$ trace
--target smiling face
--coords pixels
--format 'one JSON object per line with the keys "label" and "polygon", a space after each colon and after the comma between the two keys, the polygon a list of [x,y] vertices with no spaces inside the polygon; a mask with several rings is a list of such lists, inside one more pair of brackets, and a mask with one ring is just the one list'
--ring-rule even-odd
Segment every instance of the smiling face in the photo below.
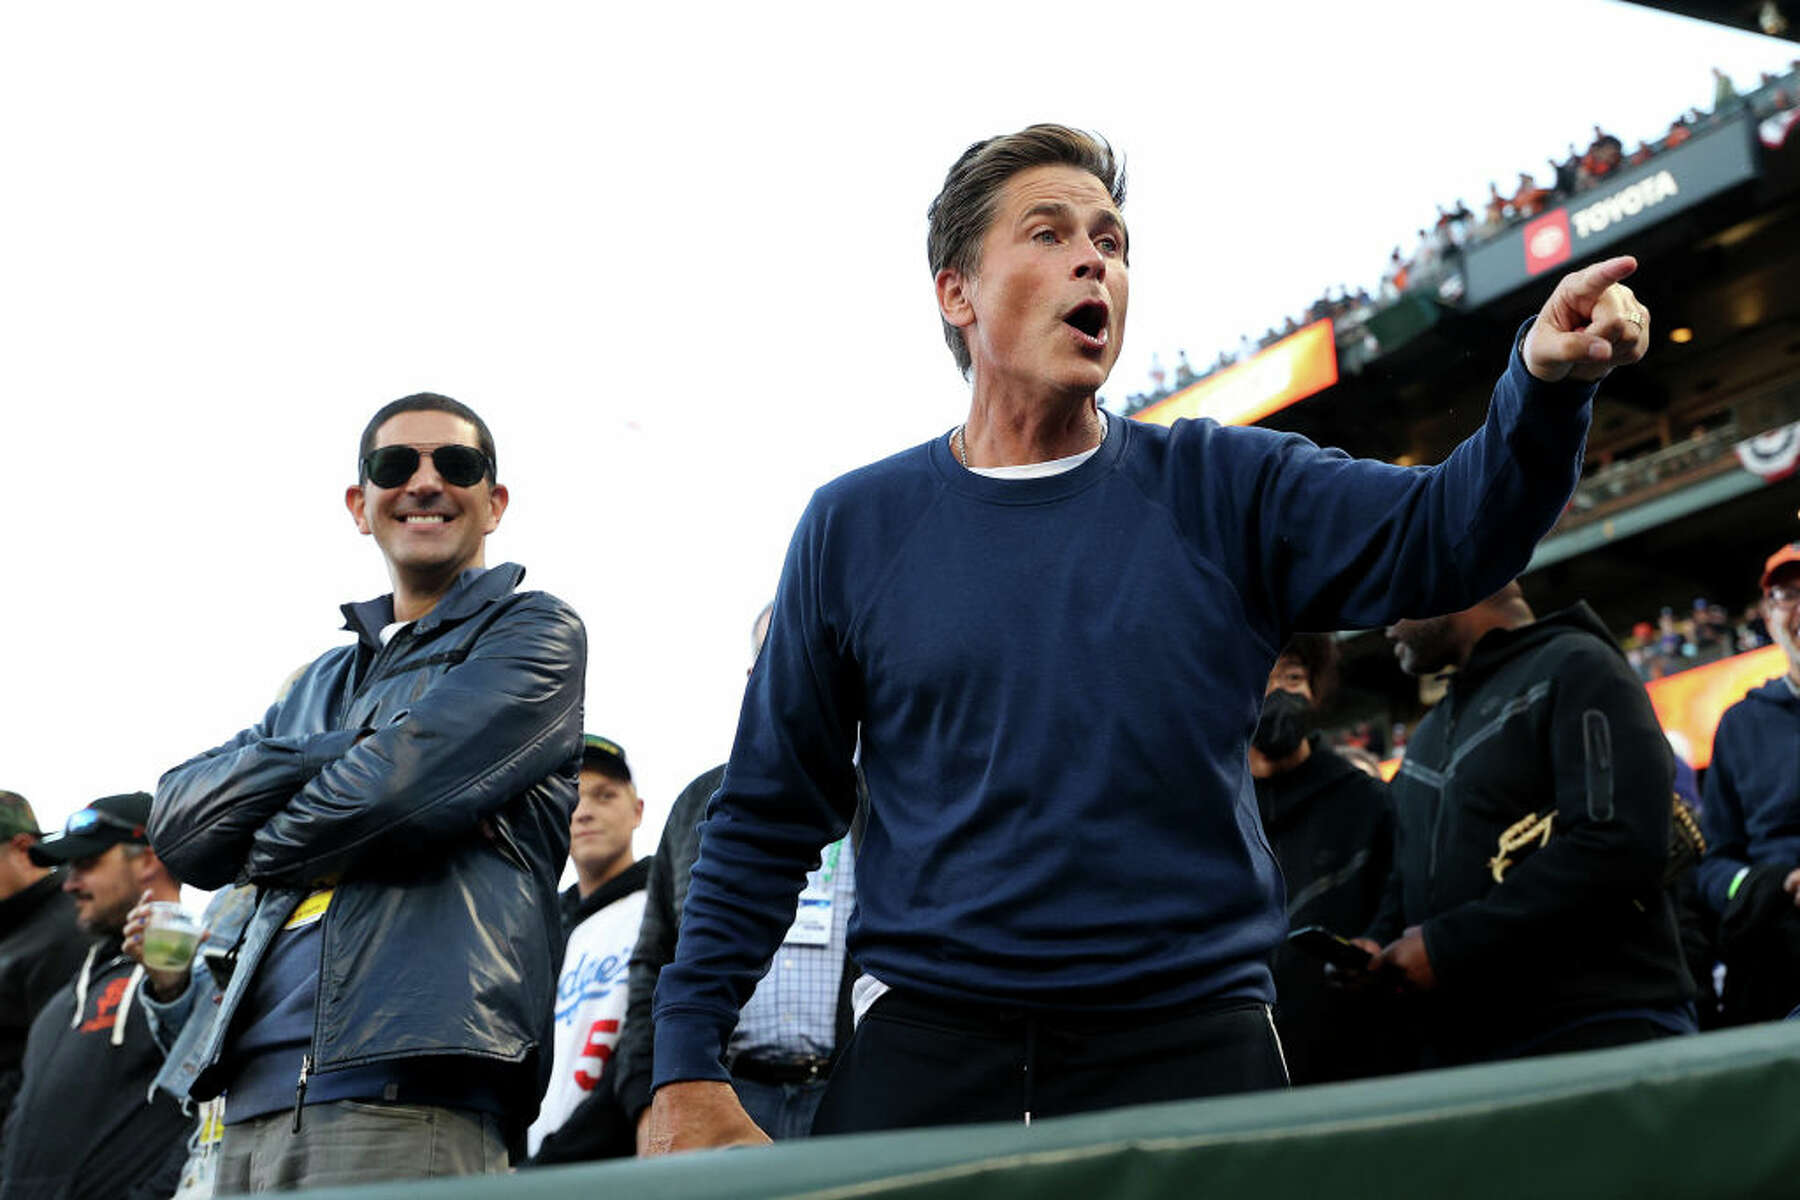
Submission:
{"label": "smiling face", "polygon": [[1104,383],[1120,351],[1129,296],[1125,224],[1104,184],[1095,175],[1070,165],[1032,167],[1011,177],[1000,191],[991,223],[982,239],[979,265],[971,275],[948,266],[937,274],[941,314],[966,338],[977,387],[1014,386],[1063,394],[1092,395]]}
{"label": "smiling face", "polygon": [[[507,490],[487,476],[469,487],[455,487],[441,478],[430,455],[421,454],[418,466],[408,481],[388,489],[367,481],[348,490],[345,500],[360,532],[373,536],[386,560],[398,590],[439,591],[465,569],[483,566],[484,538],[496,528],[507,504]],[[375,434],[374,448],[400,444],[423,450],[453,444],[479,447],[473,423],[445,411],[424,410],[399,413],[385,422]]]}

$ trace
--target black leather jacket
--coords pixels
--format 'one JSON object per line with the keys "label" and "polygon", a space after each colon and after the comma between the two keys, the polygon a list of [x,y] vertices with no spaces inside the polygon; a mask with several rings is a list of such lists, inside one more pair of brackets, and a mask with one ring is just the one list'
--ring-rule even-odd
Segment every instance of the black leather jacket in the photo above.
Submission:
{"label": "black leather jacket", "polygon": [[207,889],[242,880],[261,888],[191,1094],[200,1099],[219,1093],[225,1034],[268,945],[310,887],[335,880],[338,886],[323,925],[322,968],[310,1068],[316,1074],[389,1059],[457,1054],[519,1065],[508,1096],[518,1133],[532,1120],[549,1069],[548,1038],[561,936],[556,884],[568,850],[581,743],[585,634],[577,614],[549,594],[514,592],[524,569],[509,565],[466,572],[429,614],[382,645],[378,633],[392,618],[391,597],[343,608],[357,643],[330,651],[308,666],[258,725],[162,776],[149,825],[152,845],[177,878]]}

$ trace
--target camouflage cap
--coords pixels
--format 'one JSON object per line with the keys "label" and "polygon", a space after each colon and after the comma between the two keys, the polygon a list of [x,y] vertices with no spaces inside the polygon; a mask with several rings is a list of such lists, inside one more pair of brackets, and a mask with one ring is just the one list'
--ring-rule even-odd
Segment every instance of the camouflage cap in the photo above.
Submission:
{"label": "camouflage cap", "polygon": [[24,797],[14,792],[0,789],[0,838],[9,838],[19,833],[42,835],[33,808]]}

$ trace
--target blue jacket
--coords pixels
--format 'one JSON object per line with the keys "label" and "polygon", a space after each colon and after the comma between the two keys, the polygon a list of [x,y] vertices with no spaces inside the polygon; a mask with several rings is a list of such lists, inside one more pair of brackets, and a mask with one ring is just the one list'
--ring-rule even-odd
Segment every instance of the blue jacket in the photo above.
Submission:
{"label": "blue jacket", "polygon": [[165,1062],[150,1086],[152,1094],[160,1088],[179,1100],[186,1110],[193,1081],[207,1064],[206,1051],[221,990],[205,960],[205,952],[235,945],[256,909],[257,891],[251,887],[232,887],[214,895],[201,921],[208,937],[190,966],[188,985],[179,996],[165,1003],[154,998],[147,983],[135,993],[145,1009],[153,1037],[165,1052]]}
{"label": "blue jacket", "polygon": [[511,564],[465,573],[431,612],[382,646],[378,633],[392,618],[392,597],[343,607],[356,641],[312,662],[259,724],[162,776],[149,825],[152,845],[177,878],[208,889],[243,881],[261,889],[189,1094],[199,1100],[220,1094],[227,1031],[265,952],[304,894],[319,884],[337,883],[322,929],[322,967],[309,1070],[316,1074],[387,1060],[458,1054],[518,1066],[508,1097],[518,1136],[532,1119],[549,1070],[548,1039],[561,938],[557,884],[568,850],[581,744],[585,633],[574,611],[547,593],[515,592],[524,569]]}
{"label": "blue jacket", "polygon": [[1725,913],[1731,881],[1740,869],[1749,866],[1800,867],[1800,702],[1784,678],[1776,678],[1757,688],[1723,714],[1715,735],[1712,761],[1706,775],[1702,827],[1709,848],[1698,869],[1701,894],[1716,913]]}
{"label": "blue jacket", "polygon": [[941,437],[822,487],[794,533],[765,645],[748,686],[731,760],[702,835],[676,954],[656,988],[655,1082],[725,1076],[718,1059],[729,1030],[793,917],[796,894],[820,847],[844,833],[857,801],[853,760],[859,744],[869,803],[849,949],[863,970],[885,984],[960,1002],[1054,1011],[1139,1010],[1273,995],[1267,957],[1286,930],[1279,873],[1262,831],[1245,757],[1270,665],[1293,631],[1365,627],[1464,608],[1513,578],[1566,503],[1580,468],[1591,388],[1533,381],[1515,352],[1482,429],[1435,468],[1402,468],[1321,449],[1295,435],[1188,420],[1167,428],[1114,419],[1094,456],[1065,474],[1019,481],[984,478],[961,468]]}

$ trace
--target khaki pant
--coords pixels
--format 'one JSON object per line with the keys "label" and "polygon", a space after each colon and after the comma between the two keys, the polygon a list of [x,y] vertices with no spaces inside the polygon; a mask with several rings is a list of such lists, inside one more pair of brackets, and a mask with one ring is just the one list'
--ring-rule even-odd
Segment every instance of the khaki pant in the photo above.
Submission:
{"label": "khaki pant", "polygon": [[377,1182],[506,1172],[509,1164],[497,1117],[489,1114],[428,1106],[339,1100],[304,1108],[300,1133],[292,1132],[292,1113],[279,1113],[226,1126],[220,1150],[216,1194],[222,1196],[356,1185]]}

